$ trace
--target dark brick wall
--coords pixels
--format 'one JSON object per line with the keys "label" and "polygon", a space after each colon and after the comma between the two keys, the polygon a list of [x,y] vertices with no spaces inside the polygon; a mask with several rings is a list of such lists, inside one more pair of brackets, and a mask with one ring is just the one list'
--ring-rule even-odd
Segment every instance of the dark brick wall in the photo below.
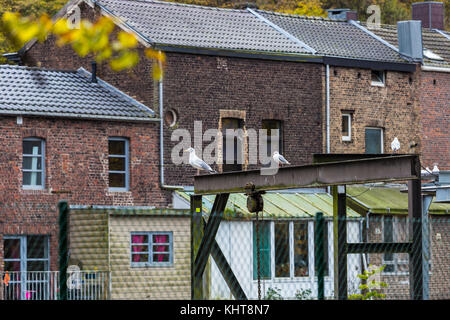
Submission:
{"label": "dark brick wall", "polygon": [[[158,137],[159,123],[135,123],[34,118],[24,117],[22,125],[16,125],[16,117],[0,117],[0,143],[2,147],[0,155],[0,244],[0,271],[3,267],[3,235],[48,234],[51,240],[51,270],[57,268],[57,234],[58,230],[56,205],[59,200],[66,199],[70,204],[91,205],[144,206],[166,207],[170,202],[170,191],[161,191],[159,184],[159,166]],[[37,137],[45,139],[45,156],[46,178],[44,190],[22,190],[22,140],[26,137]],[[129,138],[129,157],[130,186],[128,192],[108,192],[108,139],[111,135]]]}
{"label": "dark brick wall", "polygon": [[[174,109],[180,118],[176,128],[187,129],[191,132],[193,146],[193,136],[194,120],[202,121],[204,131],[210,128],[219,128],[220,110],[233,110],[245,113],[244,125],[246,129],[260,129],[262,119],[277,119],[283,121],[284,155],[294,166],[311,162],[313,153],[322,153],[323,73],[323,65],[317,64],[220,57],[213,56],[167,53],[167,62],[164,81],[164,112]],[[159,112],[158,87],[151,78],[151,62],[145,59],[143,53],[144,47],[140,45],[141,63],[131,71],[114,73],[105,65],[98,66],[98,76],[152,108],[155,112]],[[79,58],[70,47],[57,47],[53,38],[41,44],[35,44],[25,57],[25,64],[60,69],[77,69],[81,66],[90,71],[91,57]],[[185,185],[194,183],[192,177],[198,172],[187,165],[174,165],[171,160],[171,150],[178,142],[171,142],[172,130],[165,124],[164,140],[165,144],[165,185]],[[81,4],[82,17],[94,20],[101,14]]]}
{"label": "dark brick wall", "polygon": [[422,155],[421,162],[423,166],[428,166],[431,170],[436,163],[440,170],[450,170],[450,73],[436,72],[429,72],[421,71],[421,77],[420,100],[420,107],[421,121],[420,130],[422,138]]}
{"label": "dark brick wall", "polygon": [[[385,87],[371,86],[371,70],[354,68],[330,67],[330,137],[332,153],[365,153],[365,127],[379,127],[384,129],[384,153],[391,153],[391,143],[396,136],[400,140],[401,147],[398,153],[419,153],[421,148],[410,148],[411,144],[419,142],[420,136],[418,125],[419,116],[417,107],[418,103],[417,91],[420,86],[420,79],[417,74],[401,72],[387,71]],[[351,141],[342,141],[342,124],[341,119],[343,111],[352,111],[352,124]]]}

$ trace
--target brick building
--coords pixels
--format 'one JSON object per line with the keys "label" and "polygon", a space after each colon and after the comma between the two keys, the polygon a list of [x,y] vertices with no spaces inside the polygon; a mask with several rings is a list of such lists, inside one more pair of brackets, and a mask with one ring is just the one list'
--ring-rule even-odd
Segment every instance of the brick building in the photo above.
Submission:
{"label": "brick building", "polygon": [[159,188],[158,173],[158,122],[153,111],[100,79],[93,83],[91,74],[83,69],[76,71],[59,71],[47,69],[2,65],[0,69],[1,94],[0,101],[0,143],[2,147],[0,159],[0,270],[19,271],[23,270],[34,271],[57,270],[58,215],[56,205],[59,200],[66,199],[72,204],[122,206],[146,206],[157,207],[166,206],[171,195]]}

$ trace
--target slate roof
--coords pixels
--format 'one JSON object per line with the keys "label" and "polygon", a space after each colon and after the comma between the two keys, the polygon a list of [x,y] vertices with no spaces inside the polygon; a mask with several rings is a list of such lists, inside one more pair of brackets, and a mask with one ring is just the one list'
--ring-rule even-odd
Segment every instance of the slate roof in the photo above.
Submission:
{"label": "slate roof", "polygon": [[154,1],[132,0],[127,1],[119,0],[101,0],[97,1],[118,17],[125,19],[126,23],[145,36],[152,43],[159,44],[211,49],[216,49],[274,53],[280,52],[290,54],[299,53],[303,54],[309,52],[298,44],[265,23],[246,10],[228,9]]}
{"label": "slate roof", "polygon": [[342,20],[333,20],[321,18],[316,18],[278,13],[267,11],[257,10],[260,14],[314,49],[320,54],[327,56],[332,56],[377,61],[402,62],[406,62],[396,51],[383,44],[365,32],[346,21]]}
{"label": "slate roof", "polygon": [[90,81],[91,74],[82,68],[77,71],[61,71],[10,65],[0,65],[0,114],[41,115],[65,117],[109,119],[118,120],[149,120],[154,118],[154,112],[150,109],[100,79],[95,84]]}
{"label": "slate roof", "polygon": [[[444,59],[444,61],[434,60],[424,57],[424,65],[450,68],[450,36],[448,38],[436,31],[425,28],[422,28],[422,35],[423,47],[430,50]],[[397,25],[381,25],[380,28],[375,28],[369,30],[386,41],[398,48]],[[365,23],[361,23],[361,25],[365,26]],[[442,33],[449,34],[444,32]]]}
{"label": "slate roof", "polygon": [[148,42],[154,44],[196,48],[214,49],[266,53],[276,53],[305,55],[311,55],[310,47],[314,48],[317,57],[325,56],[365,60],[399,63],[408,63],[395,50],[375,39],[349,22],[326,19],[276,13],[267,11],[255,10],[263,19],[259,18],[248,10],[226,9],[151,0],[98,0],[97,3],[114,15],[124,19],[127,24],[146,37]]}

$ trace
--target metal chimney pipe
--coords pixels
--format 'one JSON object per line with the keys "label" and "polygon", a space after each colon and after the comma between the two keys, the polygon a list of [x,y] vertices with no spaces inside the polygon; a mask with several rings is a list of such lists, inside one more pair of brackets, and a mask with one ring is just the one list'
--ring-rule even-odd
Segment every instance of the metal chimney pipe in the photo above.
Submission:
{"label": "metal chimney pipe", "polygon": [[93,83],[97,83],[97,63],[94,61],[92,61],[91,64],[91,70],[92,68],[91,76],[92,74],[91,81]]}

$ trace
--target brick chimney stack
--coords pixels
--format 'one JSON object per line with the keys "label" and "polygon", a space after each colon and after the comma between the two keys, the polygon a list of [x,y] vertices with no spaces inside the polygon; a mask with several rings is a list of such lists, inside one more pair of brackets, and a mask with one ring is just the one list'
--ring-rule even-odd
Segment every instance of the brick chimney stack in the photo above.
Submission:
{"label": "brick chimney stack", "polygon": [[437,1],[425,1],[427,2],[413,3],[412,6],[412,20],[418,20],[422,21],[422,27],[426,28],[444,30],[444,16],[445,12],[444,7],[444,3]]}

